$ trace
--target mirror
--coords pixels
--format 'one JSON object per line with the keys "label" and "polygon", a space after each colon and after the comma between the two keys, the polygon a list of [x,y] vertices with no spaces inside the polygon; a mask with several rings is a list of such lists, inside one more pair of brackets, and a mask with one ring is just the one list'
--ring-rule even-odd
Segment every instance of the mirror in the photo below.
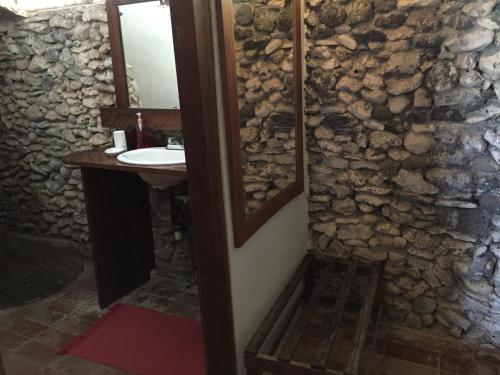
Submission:
{"label": "mirror", "polygon": [[180,109],[177,79],[170,12],[170,6],[159,1],[150,1],[141,3],[123,5],[119,6],[121,32],[128,84],[128,92],[130,100],[130,107],[169,109]]}
{"label": "mirror", "polygon": [[171,18],[169,0],[106,0],[107,19],[108,23],[116,101],[116,108],[100,107],[102,126],[114,128],[135,127],[137,119],[136,114],[139,108],[145,120],[145,127],[166,130],[181,130],[182,126],[177,77],[177,70],[181,68],[176,66],[175,51],[179,51],[182,47],[175,36],[184,30]]}
{"label": "mirror", "polygon": [[240,246],[275,213],[303,190],[302,87],[302,65],[300,0],[285,0],[266,2],[255,0],[219,0],[219,23],[220,43],[224,58],[226,101],[226,121],[231,172],[232,203],[236,245]]}

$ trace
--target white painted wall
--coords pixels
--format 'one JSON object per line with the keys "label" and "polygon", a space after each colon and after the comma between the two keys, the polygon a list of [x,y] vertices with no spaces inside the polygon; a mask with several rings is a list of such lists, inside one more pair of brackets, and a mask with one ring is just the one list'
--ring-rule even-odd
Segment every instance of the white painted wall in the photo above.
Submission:
{"label": "white painted wall", "polygon": [[[224,193],[230,269],[236,351],[238,367],[238,375],[246,374],[243,361],[244,351],[256,330],[306,254],[307,238],[307,225],[308,215],[306,193],[300,195],[283,208],[275,215],[239,249],[234,247],[229,184],[228,156],[226,150],[225,125],[223,119],[223,101],[220,71],[217,71],[219,127],[221,146],[221,158],[223,173]],[[214,8],[212,9],[213,19],[216,20]],[[216,56],[216,66],[220,66],[218,58]],[[216,23],[213,28],[216,34]],[[216,44],[215,51],[219,50]],[[218,40],[215,35],[214,40]]]}
{"label": "white painted wall", "polygon": [[138,84],[141,102],[140,107],[147,108],[180,108],[177,81],[170,12],[170,6],[160,6],[159,1],[149,2],[120,6],[122,35],[126,63],[132,66],[132,76]]}
{"label": "white painted wall", "polygon": [[[245,374],[243,359],[244,350],[267,313],[295,271],[306,252],[307,224],[307,204],[304,193],[286,206],[271,219],[240,249],[236,249],[232,245],[232,235],[228,236],[229,241],[231,284],[238,374]],[[229,211],[231,206],[227,195],[225,199],[226,210]],[[227,225],[228,234],[232,234],[232,225]],[[230,212],[226,212],[226,221],[230,223]],[[227,178],[227,164],[224,168],[224,173]],[[226,191],[228,188],[227,180],[225,181]]]}

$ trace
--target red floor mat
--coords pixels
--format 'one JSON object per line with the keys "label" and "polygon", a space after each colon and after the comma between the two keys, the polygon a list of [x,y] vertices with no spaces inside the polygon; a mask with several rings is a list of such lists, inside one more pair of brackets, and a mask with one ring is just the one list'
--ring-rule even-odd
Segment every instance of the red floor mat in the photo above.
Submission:
{"label": "red floor mat", "polygon": [[110,312],[95,322],[84,334],[69,342],[60,354],[68,354],[142,375],[201,375],[205,374],[201,323],[190,319],[167,315],[147,309],[119,304],[112,307]]}

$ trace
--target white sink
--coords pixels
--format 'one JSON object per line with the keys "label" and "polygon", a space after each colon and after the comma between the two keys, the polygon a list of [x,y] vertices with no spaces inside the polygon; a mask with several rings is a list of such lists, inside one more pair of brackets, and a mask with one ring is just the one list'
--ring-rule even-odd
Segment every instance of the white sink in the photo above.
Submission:
{"label": "white sink", "polygon": [[179,176],[159,174],[149,173],[138,173],[141,179],[156,189],[165,189],[178,184],[186,178],[183,176]]}
{"label": "white sink", "polygon": [[118,155],[117,160],[123,163],[135,165],[153,166],[166,165],[182,164],[186,163],[184,150],[171,150],[164,147],[154,147],[150,148],[139,149],[128,151]]}
{"label": "white sink", "polygon": [[[151,148],[137,149],[120,154],[117,158],[120,162],[133,165],[154,166],[168,165],[185,164],[185,154],[184,150],[171,150],[164,147],[153,147]],[[143,180],[155,188],[160,189],[164,189],[175,185],[185,179],[185,176],[168,175],[157,173],[138,173]]]}

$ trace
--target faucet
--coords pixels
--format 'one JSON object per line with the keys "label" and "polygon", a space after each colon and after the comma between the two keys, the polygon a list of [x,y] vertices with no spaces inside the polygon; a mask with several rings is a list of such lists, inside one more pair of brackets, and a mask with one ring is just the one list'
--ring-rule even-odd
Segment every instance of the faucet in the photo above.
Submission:
{"label": "faucet", "polygon": [[168,137],[167,140],[167,147],[165,148],[172,150],[184,150],[184,145],[180,142],[174,137]]}

